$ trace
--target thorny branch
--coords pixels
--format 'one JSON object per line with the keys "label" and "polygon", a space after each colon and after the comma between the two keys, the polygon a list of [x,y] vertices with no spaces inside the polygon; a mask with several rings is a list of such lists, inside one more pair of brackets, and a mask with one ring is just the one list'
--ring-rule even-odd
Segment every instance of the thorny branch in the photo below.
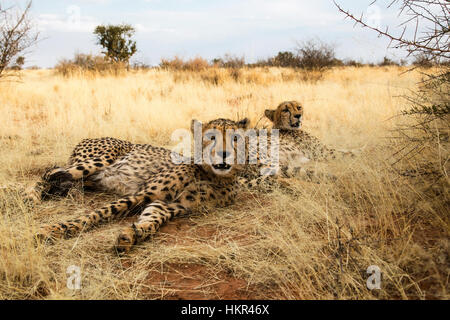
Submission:
{"label": "thorny branch", "polygon": [[[355,22],[355,25],[360,25],[364,28],[370,29],[376,32],[380,36],[384,36],[390,40],[389,47],[405,49],[408,53],[408,57],[412,54],[416,55],[420,53],[426,54],[435,60],[447,62],[450,58],[450,4],[448,1],[436,0],[393,0],[387,8],[391,8],[394,4],[399,4],[400,7],[398,16],[404,19],[399,25],[402,29],[400,34],[396,35],[387,27],[384,29],[369,24],[365,18],[363,13],[358,17],[354,14],[340,6],[336,1],[333,1],[338,10]],[[407,36],[408,31],[413,28],[413,35]],[[376,4],[376,0],[369,5]]]}

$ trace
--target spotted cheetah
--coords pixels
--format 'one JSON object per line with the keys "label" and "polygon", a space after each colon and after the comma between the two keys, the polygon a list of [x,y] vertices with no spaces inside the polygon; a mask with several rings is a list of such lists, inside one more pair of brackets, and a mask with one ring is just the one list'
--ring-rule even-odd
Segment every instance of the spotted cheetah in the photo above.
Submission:
{"label": "spotted cheetah", "polygon": [[[301,129],[304,109],[302,105],[296,101],[285,101],[278,105],[277,109],[267,109],[264,114],[273,124],[272,129],[278,129],[277,139],[273,139],[274,135],[272,131],[268,132],[267,146],[277,142],[276,148],[279,150],[278,159],[270,159],[267,153],[264,158],[260,158],[259,152],[254,148],[249,151],[249,155],[257,153],[258,161],[257,165],[250,165],[242,172],[240,181],[241,185],[252,188],[265,186],[264,188],[277,184],[277,178],[282,177],[291,177],[299,174],[310,178],[314,175],[314,171],[310,169],[305,169],[307,163],[311,161],[321,161],[335,159],[342,156],[349,155],[353,155],[352,152],[344,151],[339,151],[328,147],[321,143],[320,140]],[[268,170],[273,174],[267,175],[260,175],[263,170]]]}
{"label": "spotted cheetah", "polygon": [[319,139],[302,130],[301,131],[304,108],[298,101],[285,101],[278,105],[277,109],[269,109],[265,110],[265,115],[273,124],[273,129],[278,129],[280,137],[280,156],[286,161],[292,160],[292,158],[297,158],[302,162],[306,162],[310,160],[314,161],[329,160],[346,155],[351,155],[352,153],[348,151],[340,151],[328,147],[321,143]]}
{"label": "spotted cheetah", "polygon": [[[247,129],[249,121],[245,119],[237,122],[225,119],[216,119],[202,126],[202,134],[212,129],[220,132],[224,140],[220,147],[214,143],[210,151],[213,162],[206,161],[201,164],[187,163],[180,163],[173,160],[174,153],[167,149],[144,144],[133,144],[129,142],[111,138],[93,139],[84,140],[74,150],[67,167],[55,169],[44,177],[49,186],[44,190],[64,194],[74,181],[81,179],[100,189],[121,194],[122,198],[81,217],[52,225],[42,227],[37,236],[38,239],[54,241],[58,238],[73,236],[80,232],[137,211],[141,212],[137,221],[121,231],[115,244],[116,250],[120,253],[126,253],[135,245],[145,240],[157,232],[161,225],[170,219],[181,214],[207,208],[228,206],[233,203],[237,190],[236,175],[244,166],[240,164],[230,163],[227,159],[235,150],[233,146],[225,143],[231,130]],[[211,147],[212,139],[202,139],[202,148]]]}

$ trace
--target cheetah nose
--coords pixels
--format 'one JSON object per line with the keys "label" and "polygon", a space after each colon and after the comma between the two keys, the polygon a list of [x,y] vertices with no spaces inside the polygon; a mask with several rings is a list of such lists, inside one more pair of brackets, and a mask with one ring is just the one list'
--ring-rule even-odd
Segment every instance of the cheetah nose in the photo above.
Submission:
{"label": "cheetah nose", "polygon": [[299,115],[295,115],[294,118],[301,120],[299,119],[303,116]]}

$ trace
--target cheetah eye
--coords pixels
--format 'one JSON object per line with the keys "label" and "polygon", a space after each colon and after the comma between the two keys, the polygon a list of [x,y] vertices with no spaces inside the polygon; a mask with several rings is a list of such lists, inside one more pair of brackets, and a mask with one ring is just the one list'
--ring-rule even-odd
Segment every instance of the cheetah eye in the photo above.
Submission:
{"label": "cheetah eye", "polygon": [[209,141],[215,141],[216,139],[216,134],[212,132],[209,132],[205,133],[204,137]]}
{"label": "cheetah eye", "polygon": [[282,111],[284,112],[289,112],[288,108],[287,108]]}
{"label": "cheetah eye", "polygon": [[296,108],[300,111],[302,108],[303,107],[299,106]]}

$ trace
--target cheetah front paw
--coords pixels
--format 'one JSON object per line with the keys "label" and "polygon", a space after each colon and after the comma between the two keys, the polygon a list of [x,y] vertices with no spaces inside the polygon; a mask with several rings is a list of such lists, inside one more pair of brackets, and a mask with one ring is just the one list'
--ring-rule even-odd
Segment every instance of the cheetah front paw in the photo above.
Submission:
{"label": "cheetah front paw", "polygon": [[72,187],[74,183],[73,176],[63,168],[56,168],[49,171],[43,176],[43,180],[46,184],[46,188],[43,188],[42,194],[42,198],[46,198],[50,196],[62,196],[60,197],[66,196],[69,191]]}
{"label": "cheetah front paw", "polygon": [[54,244],[55,241],[60,238],[63,238],[65,233],[60,227],[53,225],[47,225],[49,226],[45,226],[41,227],[37,234],[35,236],[35,240],[40,243],[47,244]]}
{"label": "cheetah front paw", "polygon": [[120,254],[125,254],[129,252],[136,243],[137,241],[136,231],[135,228],[131,227],[127,227],[121,231],[117,239],[115,246],[115,250]]}

